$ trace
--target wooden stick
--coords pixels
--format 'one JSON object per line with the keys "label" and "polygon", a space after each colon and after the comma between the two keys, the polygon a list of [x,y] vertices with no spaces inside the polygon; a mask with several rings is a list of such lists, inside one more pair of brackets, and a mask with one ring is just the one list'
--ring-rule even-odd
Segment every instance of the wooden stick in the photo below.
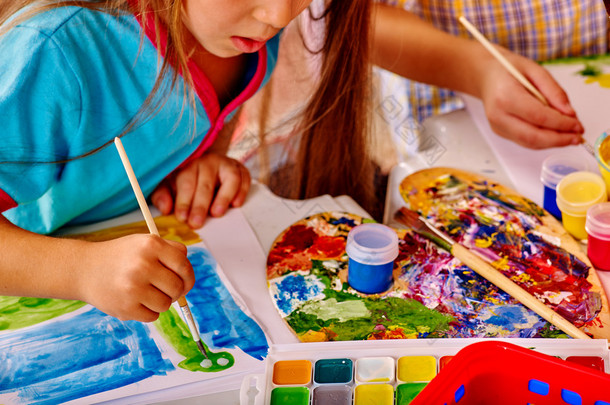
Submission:
{"label": "wooden stick", "polygon": [[457,258],[477,273],[516,299],[521,303],[564,332],[574,338],[589,339],[591,338],[567,320],[548,307],[524,289],[507,277],[481,258],[459,243],[452,244],[451,253]]}
{"label": "wooden stick", "polygon": [[467,20],[464,16],[460,16],[459,20],[471,34],[509,71],[509,73],[546,106],[550,105],[549,104],[545,97],[533,85],[523,74],[519,71],[496,49],[493,44],[488,41],[478,29]]}
{"label": "wooden stick", "polygon": [[[114,142],[128,177],[150,233],[155,235],[160,236],[157,228],[145,198],[139,185],[137,178],[121,141],[119,137],[115,137]],[[209,358],[203,345],[187,301],[184,296],[183,296],[178,299],[178,303],[185,318],[193,339],[197,344],[204,357]]]}

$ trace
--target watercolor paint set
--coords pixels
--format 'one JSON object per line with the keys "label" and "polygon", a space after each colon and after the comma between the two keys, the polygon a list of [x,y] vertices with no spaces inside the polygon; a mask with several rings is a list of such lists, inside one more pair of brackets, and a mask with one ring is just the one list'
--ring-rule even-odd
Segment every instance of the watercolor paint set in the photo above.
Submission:
{"label": "watercolor paint set", "polygon": [[[243,380],[240,392],[240,403],[258,405],[286,405],[375,404],[379,405],[487,403],[475,399],[472,395],[488,391],[490,380],[504,385],[516,396],[520,392],[511,386],[517,377],[527,378],[530,386],[525,389],[534,399],[510,397],[510,401],[505,402],[498,396],[493,403],[547,403],[610,405],[610,367],[607,341],[601,339],[585,340],[555,339],[465,339],[386,340],[288,344],[271,346],[264,374],[249,375]],[[574,382],[595,381],[600,379],[599,394],[593,402],[578,401],[584,394],[573,388]],[[556,379],[566,379],[572,386],[558,388],[549,386],[550,381],[557,385]],[[428,384],[436,384],[440,389],[422,391]],[[473,354],[480,360],[487,361],[485,365],[473,359]],[[433,400],[426,396],[433,393],[438,397]],[[558,394],[564,402],[555,400]],[[467,369],[475,367],[477,372]],[[591,384],[585,388],[590,392]]]}

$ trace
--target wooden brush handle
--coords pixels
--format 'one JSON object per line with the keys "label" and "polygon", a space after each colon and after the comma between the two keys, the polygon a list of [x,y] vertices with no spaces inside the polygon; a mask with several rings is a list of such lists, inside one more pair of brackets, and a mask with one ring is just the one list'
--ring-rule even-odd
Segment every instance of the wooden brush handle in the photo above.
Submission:
{"label": "wooden brush handle", "polygon": [[481,258],[462,245],[455,243],[452,247],[451,253],[457,258],[477,273],[516,299],[521,303],[549,322],[554,325],[573,338],[588,339],[591,338],[564,318],[548,307],[543,303]]}

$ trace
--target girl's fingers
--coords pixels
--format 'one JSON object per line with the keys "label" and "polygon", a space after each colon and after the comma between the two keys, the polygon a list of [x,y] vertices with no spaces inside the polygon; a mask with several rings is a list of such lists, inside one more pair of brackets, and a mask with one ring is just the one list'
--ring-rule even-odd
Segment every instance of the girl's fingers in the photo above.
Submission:
{"label": "girl's fingers", "polygon": [[159,317],[159,311],[154,311],[144,305],[140,305],[138,309],[127,319],[131,320],[132,319],[138,321],[147,323],[156,321]]}
{"label": "girl's fingers", "polygon": [[[243,193],[243,177],[245,174],[246,169],[240,163],[235,160],[227,158],[219,168],[219,176],[220,186],[217,191],[210,210],[210,214],[214,216],[222,216],[227,210],[230,204]],[[245,195],[241,198],[245,199]]]}
{"label": "girl's fingers", "polygon": [[[555,80],[549,72],[545,69],[536,64],[534,69],[528,69],[527,76],[544,95],[550,106],[565,115],[569,116],[576,117],[576,113],[570,102],[567,94],[564,90]],[[534,63],[529,60],[526,61],[530,64]]]}
{"label": "girl's fingers", "polygon": [[151,196],[151,201],[156,208],[160,211],[162,215],[167,215],[172,212],[173,206],[173,198],[171,190],[167,182],[163,182],[154,191]]}
{"label": "girl's fingers", "polygon": [[533,149],[542,149],[552,147],[557,147],[571,145],[576,145],[581,142],[582,137],[580,133],[568,132],[559,132],[535,126],[525,121],[519,117],[505,114],[495,119],[492,125],[492,129],[497,133],[525,147]]}
{"label": "girl's fingers", "polygon": [[198,162],[198,180],[195,192],[192,199],[188,221],[189,227],[196,229],[202,227],[213,199],[217,180],[217,168],[214,166],[207,165],[202,162]]}
{"label": "girl's fingers", "polygon": [[241,181],[241,185],[239,190],[237,196],[233,199],[232,204],[233,207],[239,207],[244,203],[250,188],[251,182],[251,177],[248,169],[240,164]]}
{"label": "girl's fingers", "polygon": [[175,204],[174,213],[177,219],[182,222],[187,222],[190,213],[191,205],[194,196],[197,189],[198,177],[197,170],[193,170],[191,165],[176,175],[175,182]]}
{"label": "girl's fingers", "polygon": [[189,291],[193,286],[195,282],[195,275],[191,264],[186,255],[186,246],[177,242],[167,241],[178,248],[176,249],[169,249],[158,259],[163,267],[151,282],[157,287],[175,300]]}
{"label": "girl's fingers", "polygon": [[[173,301],[169,296],[152,285],[150,285],[148,289],[142,294],[140,302],[143,307],[158,315],[160,313],[167,311],[170,307]],[[143,310],[143,315],[145,312]]]}

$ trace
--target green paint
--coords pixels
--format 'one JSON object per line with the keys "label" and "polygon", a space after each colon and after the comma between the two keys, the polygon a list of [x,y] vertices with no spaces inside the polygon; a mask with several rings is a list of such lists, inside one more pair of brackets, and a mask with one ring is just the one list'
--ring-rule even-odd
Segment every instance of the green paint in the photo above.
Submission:
{"label": "green paint", "polygon": [[[202,340],[212,364],[212,367],[204,367],[200,364],[206,359],[197,346],[187,326],[177,312],[173,307],[170,310],[160,314],[159,319],[154,323],[162,336],[170,343],[177,353],[185,357],[185,360],[179,363],[178,366],[189,371],[214,372],[225,370],[233,366],[235,362],[233,355],[227,352],[212,353]],[[218,359],[225,359],[228,363],[222,366],[218,364]]]}
{"label": "green paint", "polygon": [[314,382],[324,384],[349,383],[352,381],[353,373],[353,363],[351,359],[347,358],[338,358],[336,359],[320,359],[316,361],[314,371]]}
{"label": "green paint", "polygon": [[410,404],[413,399],[423,390],[428,383],[409,383],[398,385],[396,391],[396,405],[406,405]]}
{"label": "green paint", "polygon": [[539,331],[539,334],[541,338],[569,338],[569,336],[565,333],[554,326],[547,322],[543,328]]}
{"label": "green paint", "polygon": [[[406,337],[443,337],[443,331],[449,330],[449,323],[453,321],[452,317],[427,308],[417,300],[392,297],[384,299],[372,299],[352,295],[351,299],[361,300],[366,306],[371,315],[358,318],[341,321],[337,318],[324,319],[319,317],[315,314],[305,313],[299,307],[285,319],[299,336],[311,330],[315,331],[328,330],[332,332],[331,340],[364,340],[372,337],[382,326]],[[327,289],[326,294],[329,300],[334,296],[339,301],[345,301],[339,297],[345,294]]]}
{"label": "green paint", "polygon": [[86,303],[79,301],[38,298],[4,296],[0,296],[0,330],[14,330],[31,326],[74,311],[86,305]]}
{"label": "green paint", "polygon": [[577,72],[579,74],[582,76],[590,76],[592,77],[599,76],[602,72],[600,68],[593,65],[587,63],[583,69]]}
{"label": "green paint", "polygon": [[301,309],[304,313],[314,315],[324,320],[332,319],[336,319],[340,322],[344,322],[353,319],[370,316],[370,313],[363,301],[355,300],[340,302],[335,298],[319,301],[312,301],[305,304]]}
{"label": "green paint", "polygon": [[270,405],[309,405],[309,389],[306,387],[278,387],[272,390],[271,394]]}
{"label": "green paint", "polygon": [[588,55],[590,56],[585,56],[562,58],[555,59],[548,61],[544,61],[541,65],[561,65],[582,63],[586,64],[590,64],[590,62],[596,62],[604,64],[610,64],[610,55]]}

